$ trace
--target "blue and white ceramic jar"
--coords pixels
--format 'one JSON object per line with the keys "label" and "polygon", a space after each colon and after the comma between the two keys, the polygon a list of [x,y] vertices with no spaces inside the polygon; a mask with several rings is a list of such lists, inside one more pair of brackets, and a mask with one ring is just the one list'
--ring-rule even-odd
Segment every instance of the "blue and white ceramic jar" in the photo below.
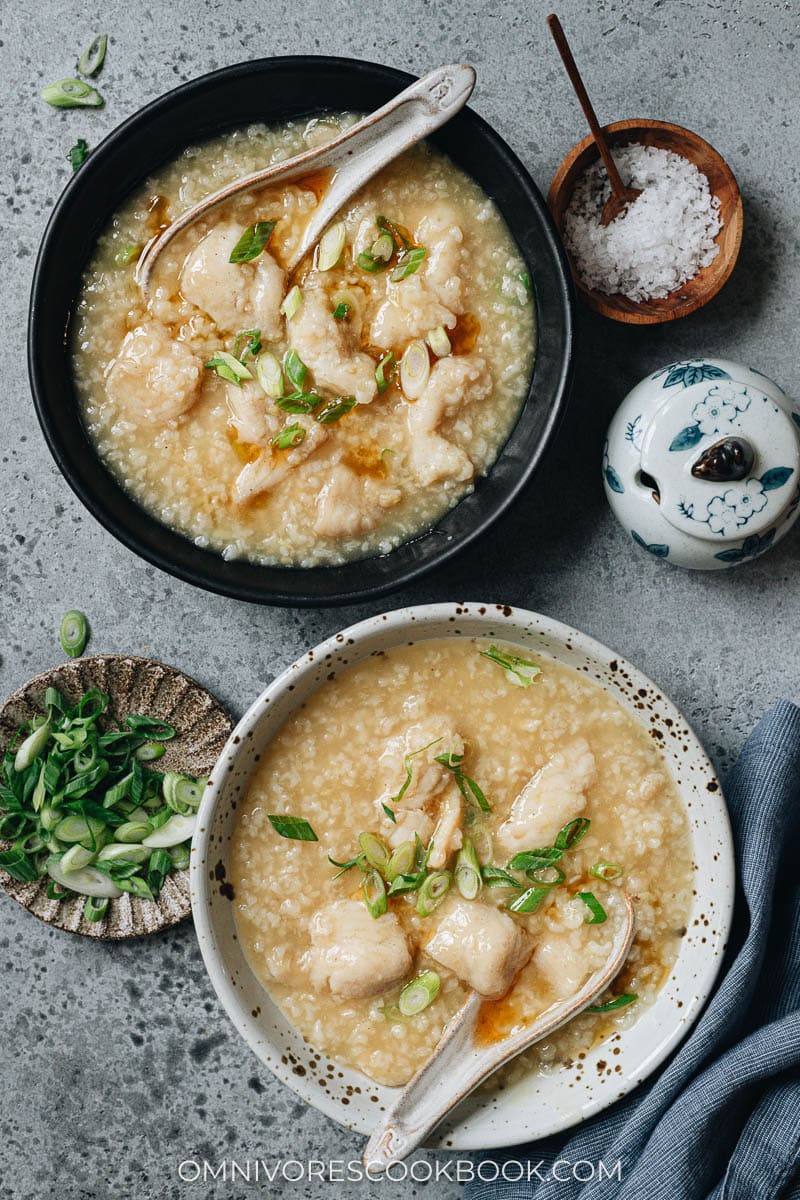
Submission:
{"label": "blue and white ceramic jar", "polygon": [[673,363],[646,377],[627,395],[610,424],[603,459],[604,486],[614,513],[634,541],[651,554],[679,566],[697,569],[717,569],[748,561],[777,542],[800,516],[800,411],[777,384],[759,372],[726,360],[708,358]]}

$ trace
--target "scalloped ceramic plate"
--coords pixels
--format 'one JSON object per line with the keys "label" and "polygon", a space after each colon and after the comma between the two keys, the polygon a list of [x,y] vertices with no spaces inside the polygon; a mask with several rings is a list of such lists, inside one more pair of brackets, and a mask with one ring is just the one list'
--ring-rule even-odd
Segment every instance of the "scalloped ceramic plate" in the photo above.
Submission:
{"label": "scalloped ceramic plate", "polygon": [[[169,721],[176,729],[177,737],[169,742],[160,764],[167,770],[178,770],[199,776],[209,775],[232,729],[232,720],[220,703],[190,676],[159,662],[132,656],[111,654],[90,656],[68,661],[36,676],[12,694],[0,710],[0,748],[4,751],[20,724],[42,711],[46,687],[55,686],[73,703],[89,688],[96,687],[110,695],[109,713],[119,721],[129,713],[142,713]],[[95,938],[116,940],[158,932],[185,919],[191,911],[188,870],[173,873],[166,879],[156,902],[126,895],[110,901],[106,917],[97,923],[85,920],[83,896],[64,901],[47,899],[47,880],[30,883],[17,882],[0,869],[0,885],[20,905],[45,922],[63,930]]]}
{"label": "scalloped ceramic plate", "polygon": [[[293,710],[337,671],[374,653],[409,641],[448,636],[475,636],[515,643],[527,652],[542,653],[580,671],[602,684],[654,734],[687,808],[696,867],[694,904],[675,967],[655,1001],[633,1026],[587,1051],[580,1067],[528,1076],[498,1092],[477,1092],[462,1103],[432,1137],[436,1145],[465,1151],[513,1145],[558,1133],[605,1108],[644,1080],[687,1033],[712,989],[721,961],[732,915],[734,880],[733,849],[727,810],[713,768],[685,719],[648,678],[594,640],[542,615],[505,606],[474,604],[435,604],[375,616],[332,637],[289,667],[248,710],[229,740],[201,805],[191,867],[192,908],[201,949],[212,983],[235,1026],[262,1062],[299,1096],[345,1126],[366,1134],[372,1130],[378,1113],[393,1103],[398,1090],[381,1087],[357,1072],[339,1066],[311,1047],[286,1019],[249,969],[235,931],[233,894],[227,865],[237,801],[264,746]],[[614,1070],[604,1063],[613,1040]]]}

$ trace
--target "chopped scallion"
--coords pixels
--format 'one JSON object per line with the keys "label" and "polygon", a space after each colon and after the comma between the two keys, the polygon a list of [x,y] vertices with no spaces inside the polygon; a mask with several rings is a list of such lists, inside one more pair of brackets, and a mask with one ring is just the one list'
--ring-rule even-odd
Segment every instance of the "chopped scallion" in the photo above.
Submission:
{"label": "chopped scallion", "polygon": [[257,357],[255,364],[256,377],[265,394],[272,399],[280,399],[283,395],[284,387],[283,374],[280,362],[270,351],[265,351]]}
{"label": "chopped scallion", "polygon": [[427,383],[430,376],[430,360],[427,346],[420,340],[413,340],[407,346],[400,362],[400,383],[405,396],[411,400],[419,398]]}
{"label": "chopped scallion", "polygon": [[357,838],[365,859],[369,866],[385,874],[391,856],[390,851],[385,842],[377,835],[367,832],[362,832]]}
{"label": "chopped scallion", "polygon": [[481,889],[483,881],[480,867],[473,844],[469,839],[465,839],[462,847],[457,856],[454,874],[454,881],[461,895],[466,899],[470,900],[475,899]]}
{"label": "chopped scallion", "polygon": [[356,398],[351,396],[343,397],[325,402],[324,406],[314,413],[315,420],[324,424],[336,422],[353,410],[356,406]]}
{"label": "chopped scallion", "polygon": [[295,447],[301,444],[306,436],[306,429],[298,423],[294,423],[285,426],[274,436],[270,440],[270,444],[279,450],[287,450]]}
{"label": "chopped scallion", "polygon": [[304,818],[281,814],[268,814],[268,818],[275,831],[283,838],[305,841],[319,841],[308,821]]}
{"label": "chopped scallion", "polygon": [[294,349],[290,349],[285,353],[283,368],[285,374],[294,388],[300,391],[308,373],[308,369]]}
{"label": "chopped scallion", "polygon": [[638,994],[624,993],[603,1004],[587,1006],[586,1012],[595,1013],[604,1013],[612,1011],[628,1006],[638,999]]}
{"label": "chopped scallion", "polygon": [[376,368],[375,373],[378,394],[381,395],[386,391],[394,380],[396,372],[396,361],[393,353],[389,352],[381,359]]}
{"label": "chopped scallion", "polygon": [[77,64],[78,74],[91,77],[99,73],[105,60],[108,38],[105,33],[94,37],[81,55]]}
{"label": "chopped scallion", "polygon": [[340,302],[333,307],[332,314],[335,320],[344,320],[348,315],[351,306],[346,302]]}
{"label": "chopped scallion", "polygon": [[574,819],[561,829],[557,836],[554,844],[554,848],[564,851],[572,849],[585,835],[588,831],[591,823],[589,819],[584,817]]}
{"label": "chopped scallion", "polygon": [[258,355],[262,347],[261,334],[260,329],[248,329],[240,331],[235,337],[233,353],[236,358],[243,362],[250,356],[254,357]]}
{"label": "chopped scallion", "polygon": [[41,93],[42,100],[53,107],[60,108],[93,107],[98,108],[103,106],[104,100],[98,91],[83,80],[75,78],[66,78],[58,81],[44,88]]}
{"label": "chopped scallion", "polygon": [[244,231],[231,252],[229,262],[236,264],[250,262],[259,256],[263,251],[276,225],[276,221],[262,221],[255,222]]}
{"label": "chopped scallion", "polygon": [[317,262],[318,270],[327,271],[337,266],[341,259],[346,239],[346,226],[344,221],[339,221],[329,227],[322,236],[319,243]]}
{"label": "chopped scallion", "polygon": [[374,867],[365,875],[362,885],[362,892],[365,903],[372,917],[376,919],[385,914],[388,908],[388,901],[384,881],[380,873]]}
{"label": "chopped scallion", "polygon": [[399,1011],[405,1016],[414,1016],[426,1009],[436,998],[440,989],[440,977],[436,972],[428,970],[423,972],[403,988],[399,996],[398,1005]]}
{"label": "chopped scallion", "polygon": [[429,916],[441,903],[450,887],[452,877],[449,871],[443,870],[438,870],[429,873],[420,887],[416,907],[417,913],[423,917]]}
{"label": "chopped scallion", "polygon": [[84,163],[89,153],[88,145],[84,138],[79,138],[74,145],[70,149],[66,156],[72,168],[75,173]]}
{"label": "chopped scallion", "polygon": [[253,376],[249,369],[232,354],[225,351],[218,351],[209,361],[204,364],[206,368],[214,371],[219,377],[240,387],[243,381],[252,380]]}
{"label": "chopped scallion", "polygon": [[619,864],[603,861],[595,863],[590,869],[589,873],[596,878],[605,881],[612,881],[618,879],[624,873],[622,868]]}
{"label": "chopped scallion", "polygon": [[395,267],[390,276],[391,282],[399,282],[405,279],[417,271],[425,258],[427,253],[426,248],[419,246],[402,252]]}
{"label": "chopped scallion", "polygon": [[426,334],[426,340],[431,350],[437,358],[442,358],[450,355],[452,348],[450,340],[444,326],[440,325]]}
{"label": "chopped scallion", "polygon": [[577,897],[582,900],[591,915],[586,918],[585,923],[590,924],[604,923],[607,919],[607,915],[603,907],[592,892],[584,891],[577,893]]}
{"label": "chopped scallion", "polygon": [[515,878],[506,871],[498,867],[490,865],[481,866],[481,873],[484,884],[489,887],[512,887],[519,890],[523,885]]}
{"label": "chopped scallion", "polygon": [[522,894],[510,901],[506,907],[511,911],[519,913],[531,913],[537,910],[550,893],[550,887],[537,885],[526,889]]}
{"label": "chopped scallion", "polygon": [[391,883],[400,876],[413,874],[415,863],[416,855],[414,842],[406,841],[397,846],[389,859],[384,873],[387,880]]}
{"label": "chopped scallion", "polygon": [[84,614],[77,610],[70,610],[62,617],[59,628],[59,640],[63,651],[70,657],[79,657],[85,648],[89,634],[88,623]]}
{"label": "chopped scallion", "polygon": [[504,669],[507,681],[515,686],[528,687],[541,672],[541,667],[532,661],[500,650],[495,645],[490,645],[489,651],[480,651],[480,655],[499,665]]}
{"label": "chopped scallion", "polygon": [[91,922],[98,922],[106,917],[109,903],[109,898],[96,898],[89,896],[86,900],[84,906],[83,914],[86,919]]}
{"label": "chopped scallion", "polygon": [[298,285],[294,285],[290,290],[282,303],[280,307],[280,312],[289,320],[296,315],[302,303],[302,293]]}

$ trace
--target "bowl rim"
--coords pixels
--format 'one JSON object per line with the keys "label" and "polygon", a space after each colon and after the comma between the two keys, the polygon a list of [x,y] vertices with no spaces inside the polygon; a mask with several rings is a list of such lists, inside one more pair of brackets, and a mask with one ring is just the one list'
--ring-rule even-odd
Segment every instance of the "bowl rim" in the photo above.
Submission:
{"label": "bowl rim", "polygon": [[[225,793],[226,779],[238,756],[252,748],[253,731],[268,709],[288,693],[298,693],[294,705],[303,702],[301,680],[319,672],[320,666],[380,634],[390,634],[393,645],[403,645],[410,634],[417,640],[426,640],[426,628],[448,622],[447,632],[432,636],[481,636],[473,630],[463,635],[458,628],[459,617],[486,624],[508,621],[508,641],[513,643],[524,627],[580,653],[601,665],[616,662],[619,674],[628,680],[630,689],[650,688],[665,714],[671,716],[690,755],[701,764],[712,787],[702,794],[719,823],[719,861],[714,864],[719,876],[713,894],[717,902],[716,929],[702,953],[703,970],[691,977],[691,994],[664,1035],[642,1052],[635,1068],[617,1081],[618,1086],[585,1102],[575,1112],[564,1114],[554,1108],[546,1126],[522,1128],[505,1119],[496,1133],[480,1141],[458,1139],[458,1125],[446,1143],[433,1143],[460,1150],[494,1149],[557,1134],[607,1108],[647,1079],[690,1032],[704,1007],[720,971],[732,921],[736,879],[733,837],[725,799],[714,768],[688,721],[661,689],[627,660],[592,637],[543,614],[499,604],[471,602],[440,602],[406,607],[368,617],[325,639],[285,668],[251,704],[231,734],[200,807],[190,866],[190,891],[193,917],[201,954],[214,990],[229,1018],[257,1058],[302,1099],[346,1127],[365,1133],[364,1123],[343,1109],[339,1101],[325,1089],[315,1088],[261,1050],[265,1041],[255,1034],[241,990],[231,982],[217,944],[211,912],[212,857],[221,858],[221,837],[214,849],[212,831],[215,812]],[[686,809],[689,785],[676,780],[670,765],[670,772]],[[655,1000],[666,993],[667,979]],[[697,846],[697,833],[692,831],[693,846]],[[621,1032],[622,1039],[637,1028]]]}
{"label": "bowl rim", "polygon": [[[136,523],[119,517],[105,506],[101,491],[77,475],[45,399],[47,391],[36,333],[51,263],[58,255],[60,228],[76,197],[102,161],[153,120],[169,112],[176,101],[192,97],[227,80],[287,69],[339,68],[379,83],[380,78],[400,90],[416,80],[415,75],[368,60],[326,55],[289,55],[258,58],[236,63],[202,74],[154,98],[113,128],[95,148],[85,164],[68,181],[51,211],[40,243],[33,272],[27,322],[27,360],[29,381],[37,417],[51,454],[70,487],[94,518],[129,550],[166,573],[204,590],[246,601],[277,606],[332,607],[377,598],[408,585],[468,548],[502,517],[528,485],[554,439],[568,403],[574,368],[575,334],[574,288],[569,263],[547,203],[522,161],[498,132],[468,105],[453,120],[467,119],[500,157],[523,188],[546,243],[563,322],[563,352],[555,377],[549,408],[535,445],[513,481],[467,531],[441,539],[427,560],[413,560],[387,578],[364,585],[358,580],[360,564],[388,556],[374,554],[339,565],[306,568],[251,565],[259,571],[280,571],[283,584],[271,590],[255,581],[232,581],[217,573],[219,554],[213,552],[198,565],[175,562],[168,548],[154,547]],[[305,590],[305,580],[352,567],[353,583],[337,592],[321,594]],[[192,538],[171,528],[141,506],[109,472],[110,482],[132,500],[148,531],[153,521],[168,535],[191,545]],[[396,551],[430,536],[453,509],[441,515],[433,525],[401,543]],[[532,376],[518,419],[531,401],[531,387],[537,371],[539,340]],[[487,480],[505,452],[505,442],[487,475]],[[301,581],[296,589],[288,581],[299,572]]]}
{"label": "bowl rim", "polygon": [[[654,313],[630,312],[618,308],[613,302],[616,294],[607,294],[587,287],[583,282],[565,246],[565,251],[573,283],[579,296],[594,312],[622,323],[646,325],[663,324],[692,314],[714,298],[728,281],[736,265],[741,248],[744,218],[743,202],[738,182],[728,162],[716,148],[698,133],[676,123],[642,117],[619,120],[602,126],[603,133],[616,145],[618,135],[649,129],[677,132],[705,151],[716,163],[726,177],[734,197],[733,218],[735,225],[735,237],[724,269],[702,296],[679,306]],[[547,204],[561,238],[563,223],[555,216],[555,204],[563,188],[566,177],[579,157],[590,149],[595,151],[586,164],[600,159],[592,133],[578,141],[565,156],[554,175],[547,196]]]}

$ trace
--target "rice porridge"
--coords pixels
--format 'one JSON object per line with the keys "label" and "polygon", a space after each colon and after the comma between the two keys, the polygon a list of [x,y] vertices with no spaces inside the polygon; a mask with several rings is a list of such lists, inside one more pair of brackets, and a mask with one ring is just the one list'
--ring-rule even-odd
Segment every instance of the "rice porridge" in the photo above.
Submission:
{"label": "rice porridge", "polygon": [[185,210],[230,181],[331,139],[354,119],[327,117],[272,129],[254,125],[193,148],[153,176],[115,215],[87,269],[72,328],[74,376],[85,425],[101,458],[129,493],[161,521],[221,555],[266,563],[311,566],[382,553],[429,528],[489,470],[514,426],[529,386],[535,345],[534,309],[526,266],[496,206],[470,178],[427,144],[411,149],[366,186],[327,230],[314,253],[290,273],[284,269],[330,179],[321,172],[224,202],[170,243],[159,262],[147,303],[136,284],[135,267],[143,247]]}
{"label": "rice porridge", "polygon": [[251,967],[275,1001],[315,1049],[385,1085],[402,1085],[430,1058],[446,1023],[473,989],[484,997],[477,1036],[494,1040],[529,1023],[559,1000],[574,994],[607,957],[628,894],[635,904],[636,936],[624,969],[598,1003],[502,1070],[487,1086],[525,1071],[557,1070],[617,1030],[633,1024],[666,981],[677,956],[690,907],[693,872],[687,815],[669,770],[645,728],[606,690],[571,668],[543,657],[535,663],[514,646],[454,637],[424,641],[375,654],[329,681],[289,718],[264,750],[237,816],[231,863],[237,928]]}

